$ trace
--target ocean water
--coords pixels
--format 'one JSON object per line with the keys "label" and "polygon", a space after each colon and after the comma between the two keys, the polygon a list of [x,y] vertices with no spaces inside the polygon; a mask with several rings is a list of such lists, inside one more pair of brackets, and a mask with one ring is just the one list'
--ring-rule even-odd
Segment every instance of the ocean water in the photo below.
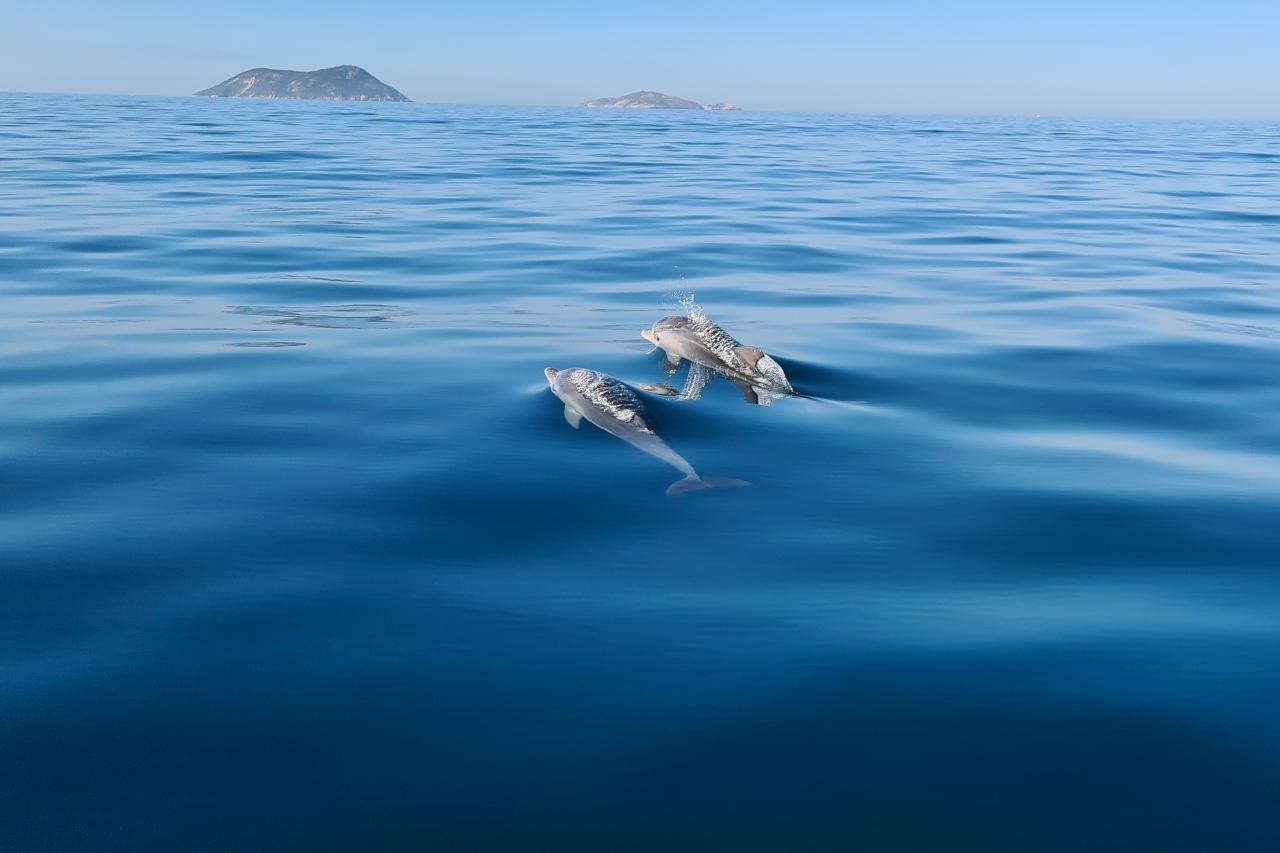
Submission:
{"label": "ocean water", "polygon": [[[7,850],[664,850],[1276,851],[1280,831],[1280,125],[660,112],[0,95],[0,848]],[[691,299],[740,339],[774,354],[803,396],[751,407],[730,383],[712,380],[697,399],[651,398],[648,406],[673,447],[702,472],[752,480],[751,488],[665,498],[677,472],[595,428],[569,429],[542,368],[592,367],[634,383],[672,383],[638,332]]]}

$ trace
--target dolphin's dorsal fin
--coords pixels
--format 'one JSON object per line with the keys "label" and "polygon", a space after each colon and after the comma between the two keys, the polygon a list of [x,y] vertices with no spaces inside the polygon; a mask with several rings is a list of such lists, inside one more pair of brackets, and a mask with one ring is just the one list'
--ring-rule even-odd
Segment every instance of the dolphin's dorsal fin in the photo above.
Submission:
{"label": "dolphin's dorsal fin", "polygon": [[759,348],[752,346],[739,346],[735,348],[736,354],[746,363],[754,368],[761,358],[765,357],[765,353]]}
{"label": "dolphin's dorsal fin", "polygon": [[564,417],[567,423],[574,429],[579,429],[583,415],[570,407],[567,404],[564,409]]}

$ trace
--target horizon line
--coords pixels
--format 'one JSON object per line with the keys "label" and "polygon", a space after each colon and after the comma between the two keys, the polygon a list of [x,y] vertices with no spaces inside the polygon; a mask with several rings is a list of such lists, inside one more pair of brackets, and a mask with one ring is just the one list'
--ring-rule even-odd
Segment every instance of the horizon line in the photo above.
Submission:
{"label": "horizon line", "polygon": [[[1280,118],[1176,115],[1137,116],[1063,113],[959,113],[933,112],[881,112],[840,109],[761,109],[742,106],[738,112],[752,113],[810,115],[840,115],[874,117],[1003,119],[1101,121],[1170,122],[1280,123]],[[396,102],[294,98],[222,98],[189,94],[123,92],[37,91],[0,89],[0,95],[91,97],[196,98],[223,101],[259,101],[304,103],[310,101],[325,103],[382,104],[433,106],[459,106],[546,109],[586,109],[579,104],[546,104],[418,100]],[[704,111],[655,108],[644,109],[623,108],[596,108],[594,113],[699,113]]]}

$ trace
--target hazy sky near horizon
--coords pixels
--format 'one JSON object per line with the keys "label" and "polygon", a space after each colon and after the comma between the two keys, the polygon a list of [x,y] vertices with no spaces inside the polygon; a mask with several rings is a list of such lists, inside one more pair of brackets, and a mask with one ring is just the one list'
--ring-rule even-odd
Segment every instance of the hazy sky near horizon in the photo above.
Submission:
{"label": "hazy sky near horizon", "polygon": [[0,91],[154,94],[190,94],[254,66],[307,70],[346,63],[360,65],[416,101],[540,105],[575,104],[591,98],[649,88],[705,102],[728,100],[749,109],[894,113],[1280,119],[1280,2],[1255,0],[1204,2],[1129,0],[920,2],[916,0],[886,3],[729,0],[612,5],[595,2],[347,2],[272,0],[205,2],[0,2]]}

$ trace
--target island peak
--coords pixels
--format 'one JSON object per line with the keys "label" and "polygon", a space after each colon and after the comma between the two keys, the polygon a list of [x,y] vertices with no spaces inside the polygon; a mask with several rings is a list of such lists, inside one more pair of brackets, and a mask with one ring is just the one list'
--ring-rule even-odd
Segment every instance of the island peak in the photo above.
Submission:
{"label": "island peak", "polygon": [[678,109],[699,110],[703,109],[702,105],[692,101],[658,92],[640,90],[623,96],[600,98],[587,101],[580,106],[588,108],[642,109]]}
{"label": "island peak", "polygon": [[642,90],[616,97],[607,97],[586,101],[580,105],[587,108],[632,109],[674,109],[720,111],[740,111],[739,107],[726,103],[717,103],[704,106],[696,102],[675,96],[653,91]]}
{"label": "island peak", "polygon": [[410,101],[401,93],[356,65],[339,65],[334,67],[310,71],[298,71],[263,68],[253,68],[236,75],[217,85],[194,93],[198,96],[236,98],[297,99],[340,101]]}

